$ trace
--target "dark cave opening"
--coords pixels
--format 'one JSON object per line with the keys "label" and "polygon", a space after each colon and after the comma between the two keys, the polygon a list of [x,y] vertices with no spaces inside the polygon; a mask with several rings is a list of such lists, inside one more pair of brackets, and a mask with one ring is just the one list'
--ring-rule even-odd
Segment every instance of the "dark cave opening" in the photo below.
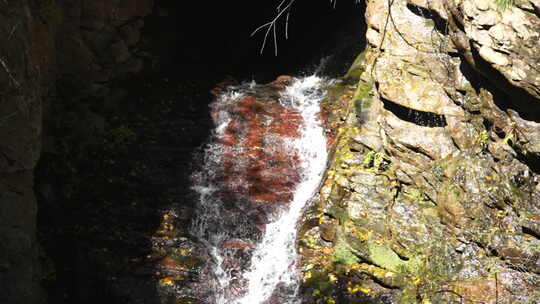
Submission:
{"label": "dark cave opening", "polygon": [[[235,82],[249,81],[268,82],[283,74],[298,75],[313,72],[328,55],[325,75],[336,77],[343,75],[355,57],[364,47],[364,4],[339,0],[335,8],[327,1],[296,1],[289,18],[288,39],[284,35],[284,20],[280,20],[277,33],[278,57],[273,54],[273,41],[269,40],[263,54],[259,53],[264,32],[250,38],[252,31],[275,16],[276,1],[220,1],[212,3],[192,1],[174,1],[156,0],[153,13],[145,18],[140,41],[135,48],[144,55],[145,66],[142,72],[100,84],[111,88],[111,93],[103,97],[87,96],[72,102],[74,90],[63,90],[69,77],[57,81],[58,94],[51,99],[50,117],[45,121],[48,137],[44,140],[54,142],[55,149],[44,151],[35,173],[36,191],[39,205],[38,224],[39,239],[44,252],[43,261],[47,275],[43,282],[49,303],[163,303],[174,300],[174,295],[160,294],[155,286],[157,279],[153,271],[164,258],[153,250],[152,237],[161,227],[165,210],[174,209],[180,216],[174,218],[174,226],[186,233],[194,200],[190,187],[190,174],[196,166],[194,159],[209,134],[211,125],[207,107],[214,97],[209,92],[216,84],[224,80]],[[91,130],[96,120],[102,130]]]}

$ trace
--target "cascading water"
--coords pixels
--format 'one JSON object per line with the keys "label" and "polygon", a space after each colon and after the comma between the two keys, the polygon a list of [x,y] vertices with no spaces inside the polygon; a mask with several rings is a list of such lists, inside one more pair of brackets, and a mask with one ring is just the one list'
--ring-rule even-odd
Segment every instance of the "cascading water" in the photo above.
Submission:
{"label": "cascading water", "polygon": [[267,303],[272,300],[278,303],[297,303],[299,277],[297,269],[296,238],[297,223],[310,200],[315,195],[325,169],[327,159],[326,142],[320,117],[319,103],[325,94],[325,81],[316,75],[259,86],[253,83],[228,89],[218,97],[212,106],[212,114],[216,127],[210,143],[206,146],[203,169],[194,174],[194,189],[200,194],[196,217],[192,226],[192,232],[207,248],[212,261],[209,271],[209,302],[221,304],[248,304]]}

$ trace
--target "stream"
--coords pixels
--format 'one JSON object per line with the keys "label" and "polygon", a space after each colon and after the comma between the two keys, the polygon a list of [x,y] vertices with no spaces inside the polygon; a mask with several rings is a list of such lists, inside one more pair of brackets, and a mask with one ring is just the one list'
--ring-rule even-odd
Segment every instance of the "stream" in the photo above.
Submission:
{"label": "stream", "polygon": [[195,219],[191,226],[191,232],[207,249],[210,260],[207,264],[209,302],[219,304],[298,303],[299,277],[297,266],[296,239],[297,224],[303,212],[317,192],[327,161],[327,143],[320,118],[319,102],[325,97],[324,87],[329,81],[314,75],[298,78],[283,76],[269,85],[259,85],[254,82],[225,88],[211,105],[211,114],[216,126],[205,149],[201,169],[193,173],[193,188],[199,195]]}

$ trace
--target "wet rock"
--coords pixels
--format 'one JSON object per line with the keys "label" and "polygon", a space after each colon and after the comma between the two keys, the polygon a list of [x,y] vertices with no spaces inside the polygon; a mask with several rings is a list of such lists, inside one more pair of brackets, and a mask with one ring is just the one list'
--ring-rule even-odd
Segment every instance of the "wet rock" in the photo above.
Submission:
{"label": "wet rock", "polygon": [[[223,117],[228,120],[219,139],[224,151],[221,171],[224,195],[226,200],[242,204],[252,204],[258,207],[262,207],[269,212],[275,212],[282,205],[292,199],[292,192],[300,178],[299,173],[297,152],[288,148],[288,142],[298,137],[302,120],[299,113],[282,105],[275,99],[261,99],[250,95],[227,101],[222,101],[214,106],[212,115],[218,124],[223,123],[219,120]],[[267,86],[281,85],[288,83],[290,78],[276,80]],[[268,89],[263,87],[259,90]]]}
{"label": "wet rock", "polygon": [[239,239],[230,239],[225,241],[224,241],[221,246],[225,249],[238,250],[246,251],[247,250],[253,249],[254,245],[249,242]]}

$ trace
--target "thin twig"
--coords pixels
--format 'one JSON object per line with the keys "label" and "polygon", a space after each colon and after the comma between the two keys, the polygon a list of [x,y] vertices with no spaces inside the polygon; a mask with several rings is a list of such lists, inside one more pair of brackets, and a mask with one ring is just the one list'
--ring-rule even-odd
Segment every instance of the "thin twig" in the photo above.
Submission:
{"label": "thin twig", "polygon": [[[282,0],[279,5],[278,5],[276,9],[277,9],[278,12],[281,11],[281,6],[288,0]],[[294,3],[295,0],[293,0]]]}
{"label": "thin twig", "polygon": [[0,63],[3,67],[11,80],[16,87],[20,87],[20,85],[18,81],[14,78],[9,69],[3,58],[0,58]]}
{"label": "thin twig", "polygon": [[5,116],[1,118],[0,119],[0,126],[1,126],[10,119],[18,114],[19,111],[18,110],[13,112],[12,113]]}
{"label": "thin twig", "polygon": [[[404,35],[399,29],[396,24],[393,17],[391,9],[389,7],[389,13],[390,19],[394,28],[396,32],[405,43],[409,46],[415,49],[420,52],[427,53],[439,53],[436,51],[423,50],[419,48],[412,43],[407,40]],[[418,40],[414,43],[418,44]]]}
{"label": "thin twig", "polygon": [[[277,7],[277,15],[270,21],[260,26],[254,30],[250,35],[253,36],[262,29],[266,29],[262,45],[260,51],[261,55],[263,52],[270,32],[273,32],[273,37],[275,46],[274,48],[276,57],[278,49],[277,42],[277,22],[282,16],[286,11],[285,30],[285,38],[288,39],[288,31],[290,16],[290,11],[292,6],[296,0],[282,0]],[[333,6],[334,10],[336,7],[337,0],[330,0],[330,2]],[[360,3],[360,0],[355,0],[356,3]]]}
{"label": "thin twig", "polygon": [[8,41],[11,40],[12,37],[19,25],[20,25],[20,21],[16,23],[13,27],[9,34],[7,39]]}
{"label": "thin twig", "polygon": [[289,11],[286,16],[285,31],[285,38],[288,39],[288,27],[289,23],[290,11]]}
{"label": "thin twig", "polygon": [[373,80],[373,73],[378,60],[381,55],[381,51],[386,37],[387,31],[387,27],[390,19],[391,11],[391,7],[393,6],[394,0],[388,0],[388,9],[389,11],[386,17],[382,35],[383,35],[380,43],[378,48],[378,52],[371,67],[370,74]]}
{"label": "thin twig", "polygon": [[[266,30],[262,46],[260,51],[261,55],[264,50],[269,33],[273,30],[273,35],[275,47],[275,55],[277,56],[278,47],[277,44],[277,33],[276,24],[277,22],[285,12],[289,13],[291,7],[295,0],[291,0],[285,5],[287,6],[282,7],[286,2],[288,0],[282,0],[278,7],[277,6],[278,13],[272,20],[262,25],[257,28],[252,32],[251,36],[255,35],[255,34],[266,27]],[[287,20],[288,23],[288,17]]]}

